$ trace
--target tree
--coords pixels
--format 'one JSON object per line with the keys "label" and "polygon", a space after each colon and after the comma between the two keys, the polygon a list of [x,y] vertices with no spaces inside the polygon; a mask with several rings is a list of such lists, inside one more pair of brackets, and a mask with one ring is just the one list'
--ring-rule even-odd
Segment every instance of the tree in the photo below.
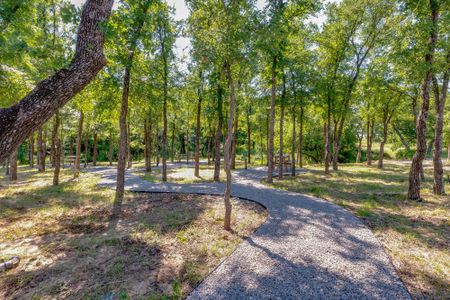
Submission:
{"label": "tree", "polygon": [[425,56],[426,70],[425,76],[422,85],[422,104],[420,113],[417,118],[416,127],[416,152],[413,158],[409,175],[409,180],[408,197],[410,200],[421,201],[420,188],[422,165],[427,150],[426,143],[426,123],[429,109],[430,91],[430,87],[432,80],[432,69],[435,49],[438,37],[438,27],[437,27],[439,15],[439,5],[437,0],[429,0],[429,11],[430,15],[429,26],[428,50]]}
{"label": "tree", "polygon": [[34,131],[38,129],[66,103],[93,79],[106,63],[103,51],[104,34],[100,24],[107,21],[112,8],[113,0],[87,0],[84,6],[78,31],[75,54],[68,68],[63,68],[47,79],[41,82],[26,96],[18,103],[8,108],[0,108],[0,161],[2,161]]}

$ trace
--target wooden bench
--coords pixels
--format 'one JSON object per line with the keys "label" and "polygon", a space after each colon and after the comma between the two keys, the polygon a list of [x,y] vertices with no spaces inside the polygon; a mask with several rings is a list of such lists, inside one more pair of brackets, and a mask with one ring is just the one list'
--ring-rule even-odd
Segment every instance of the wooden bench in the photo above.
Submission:
{"label": "wooden bench", "polygon": [[67,163],[68,161],[69,166],[71,166],[75,164],[76,156],[67,156],[66,159]]}

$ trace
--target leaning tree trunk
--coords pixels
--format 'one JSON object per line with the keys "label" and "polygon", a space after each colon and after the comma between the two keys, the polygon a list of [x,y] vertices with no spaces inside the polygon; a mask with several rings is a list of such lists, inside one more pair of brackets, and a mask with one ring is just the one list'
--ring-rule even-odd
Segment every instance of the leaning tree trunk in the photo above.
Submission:
{"label": "leaning tree trunk", "polygon": [[[216,133],[215,138],[215,155],[214,162],[215,160],[214,171],[214,181],[219,183],[220,179],[220,173],[221,155],[221,151],[222,129],[223,120],[222,103],[222,88],[220,84],[219,83],[217,92],[218,100],[217,106],[218,118],[218,124]],[[220,81],[220,77],[219,75],[219,79]]]}
{"label": "leaning tree trunk", "polygon": [[74,165],[74,178],[78,178],[79,176],[80,171],[81,153],[82,133],[84,115],[83,111],[80,111],[80,115],[79,119],[78,130],[76,146],[76,155]]}
{"label": "leaning tree trunk", "polygon": [[428,67],[422,86],[422,104],[421,111],[417,118],[416,127],[416,152],[413,158],[409,175],[409,182],[408,197],[410,200],[421,201],[420,189],[422,164],[426,153],[426,123],[429,109],[430,91],[430,87],[432,79],[432,67],[434,59],[435,46],[437,42],[438,28],[437,30],[439,12],[438,11],[438,5],[435,0],[430,0],[431,16],[431,22],[433,26],[430,26],[430,35],[428,45],[428,52],[425,57],[425,61]]}
{"label": "leaning tree trunk", "polygon": [[0,162],[10,155],[30,134],[48,121],[55,113],[88,84],[107,63],[103,53],[104,35],[103,25],[108,20],[114,0],[87,0],[83,7],[80,23],[78,28],[75,54],[69,66],[60,70],[49,78],[42,81],[26,96],[18,103],[8,108],[0,108]]}
{"label": "leaning tree trunk", "polygon": [[[435,133],[435,149],[433,157],[434,175],[434,179],[433,190],[434,194],[441,195],[445,194],[444,178],[444,174],[441,156],[442,150],[443,122],[444,124],[444,112],[447,93],[448,88],[449,74],[448,69],[444,75],[444,79],[442,89],[442,95],[439,95],[439,89],[438,84],[436,79],[433,80],[435,93],[436,120]],[[450,63],[450,52],[447,56],[447,63]]]}
{"label": "leaning tree trunk", "polygon": [[11,177],[9,177],[11,181],[16,181],[17,179],[17,161],[18,149],[14,150],[10,157],[10,165],[9,170],[10,168],[9,176]]}
{"label": "leaning tree trunk", "polygon": [[94,130],[93,139],[93,166],[95,166],[97,165],[98,151],[97,146],[98,138],[98,134],[97,130]]}
{"label": "leaning tree trunk", "polygon": [[38,149],[37,150],[37,156],[38,168],[38,172],[44,172],[45,170],[45,156],[44,151],[45,151],[44,147],[43,136],[43,130],[41,126],[38,130],[37,145]]}
{"label": "leaning tree trunk", "polygon": [[[52,144],[54,144],[53,157],[54,168],[53,179],[53,184],[54,186],[59,185],[59,178],[61,163],[61,140],[56,133],[55,139]],[[60,115],[59,111],[58,111],[55,116],[54,123],[54,129],[57,133],[60,125]]]}
{"label": "leaning tree trunk", "polygon": [[33,168],[34,166],[34,133],[32,133],[29,137],[29,164],[30,168]]}
{"label": "leaning tree trunk", "polygon": [[230,66],[228,62],[226,62],[225,67],[229,83],[230,91],[230,103],[228,124],[227,137],[225,144],[224,151],[224,161],[226,176],[226,187],[224,195],[225,212],[224,223],[224,229],[230,231],[231,229],[231,217],[232,207],[230,199],[231,193],[232,178],[231,173],[231,162],[230,158],[231,146],[233,139],[233,128],[235,108],[235,88]]}
{"label": "leaning tree trunk", "polygon": [[200,164],[200,142],[201,122],[201,110],[202,98],[201,91],[199,88],[198,95],[197,111],[196,122],[196,131],[195,152],[195,167],[194,174],[195,178],[200,176],[199,172]]}
{"label": "leaning tree trunk", "polygon": [[276,74],[277,58],[278,57],[274,56],[271,70],[271,74],[272,78],[271,79],[272,83],[271,90],[271,98],[270,113],[269,132],[268,155],[268,166],[267,183],[273,183],[274,159],[274,140],[275,118],[275,112],[276,90]]}

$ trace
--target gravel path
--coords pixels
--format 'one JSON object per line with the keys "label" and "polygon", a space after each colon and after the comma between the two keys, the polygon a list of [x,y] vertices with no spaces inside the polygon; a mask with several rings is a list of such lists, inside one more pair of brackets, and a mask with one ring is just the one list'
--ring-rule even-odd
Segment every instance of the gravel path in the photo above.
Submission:
{"label": "gravel path", "polygon": [[[187,299],[410,299],[410,296],[397,275],[387,255],[371,231],[361,223],[359,219],[343,208],[320,199],[290,192],[278,190],[264,186],[260,181],[266,174],[263,169],[235,171],[232,195],[238,197],[256,201],[267,207],[269,214],[268,220],[253,234],[247,239],[189,295]],[[225,186],[220,183],[190,184],[155,184],[143,180],[138,176],[128,173],[126,177],[126,188],[133,191],[194,193],[207,194],[222,194]],[[92,171],[102,174],[101,185],[115,186],[115,169],[98,168]]]}

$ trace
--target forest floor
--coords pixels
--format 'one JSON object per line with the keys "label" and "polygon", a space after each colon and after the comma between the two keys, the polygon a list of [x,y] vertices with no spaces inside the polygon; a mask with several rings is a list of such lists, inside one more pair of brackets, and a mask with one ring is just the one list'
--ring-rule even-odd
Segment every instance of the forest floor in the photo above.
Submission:
{"label": "forest floor", "polygon": [[71,170],[63,169],[60,186],[51,186],[52,172],[38,173],[26,167],[20,167],[18,183],[10,183],[1,173],[0,180],[0,259],[8,259],[12,256],[20,256],[21,260],[19,267],[0,275],[0,299],[33,298],[121,298],[146,296],[151,299],[169,298],[176,299],[181,298],[188,293],[266,219],[268,213],[257,203],[233,199],[233,233],[222,230],[223,202],[221,197],[213,196],[137,193],[127,192],[118,224],[111,227],[110,217],[114,196],[114,190],[97,187],[98,176],[83,172],[79,181],[71,181]]}
{"label": "forest floor", "polygon": [[[372,230],[389,254],[401,278],[414,298],[450,299],[450,196],[436,196],[432,194],[433,173],[430,161],[425,164],[426,180],[423,185],[422,192],[423,202],[412,202],[406,200],[410,162],[386,161],[384,170],[380,170],[375,167],[367,167],[361,164],[349,164],[341,165],[339,171],[332,172],[330,176],[323,175],[323,166],[306,166],[307,172],[294,177],[287,177],[283,180],[274,180],[273,187],[315,196],[338,204],[348,209],[364,221],[367,226]],[[446,183],[446,192],[450,195],[450,184]],[[450,173],[450,167],[446,165],[446,174]]]}

